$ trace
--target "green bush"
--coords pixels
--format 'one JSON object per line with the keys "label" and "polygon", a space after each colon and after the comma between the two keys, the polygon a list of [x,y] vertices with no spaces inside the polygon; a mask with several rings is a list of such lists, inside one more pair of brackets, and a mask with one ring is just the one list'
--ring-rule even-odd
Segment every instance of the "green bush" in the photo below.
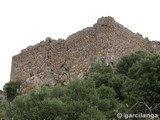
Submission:
{"label": "green bush", "polygon": [[[10,108],[9,110],[9,105],[6,105],[6,109],[3,109],[2,112],[9,116],[11,115],[14,120],[77,120],[104,120],[117,119],[116,114],[119,113],[129,112],[132,113],[138,113],[137,109],[144,112],[148,112],[144,106],[149,106],[154,114],[160,113],[160,107],[158,106],[160,103],[160,55],[149,54],[142,52],[135,52],[137,53],[123,57],[117,65],[117,67],[113,71],[110,66],[105,66],[107,65],[97,63],[92,66],[91,70],[91,74],[83,80],[73,80],[66,86],[58,84],[54,86],[45,86],[40,90],[31,92],[26,95],[19,95],[15,92],[18,87],[12,87],[12,83],[6,84],[4,88],[9,91],[8,98],[11,102]],[[132,105],[135,105],[134,110]],[[13,90],[14,94],[10,91]],[[11,114],[6,114],[10,112]]]}

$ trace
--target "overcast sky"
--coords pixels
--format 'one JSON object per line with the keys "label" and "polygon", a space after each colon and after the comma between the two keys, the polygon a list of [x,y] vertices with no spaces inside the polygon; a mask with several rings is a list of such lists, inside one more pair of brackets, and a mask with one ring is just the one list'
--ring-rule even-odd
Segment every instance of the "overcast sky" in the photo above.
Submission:
{"label": "overcast sky", "polygon": [[139,32],[145,37],[147,37],[151,40],[160,40],[160,13],[159,15],[160,7],[160,0],[0,0],[0,57],[0,89],[2,89],[4,84],[10,80],[10,76],[11,62],[12,56],[18,54],[20,51],[28,46],[38,43],[48,37],[55,39],[61,38],[65,39],[69,35],[74,33],[86,27],[89,27],[96,23],[97,19],[103,16],[110,16],[114,17],[116,21],[122,24],[134,32]]}

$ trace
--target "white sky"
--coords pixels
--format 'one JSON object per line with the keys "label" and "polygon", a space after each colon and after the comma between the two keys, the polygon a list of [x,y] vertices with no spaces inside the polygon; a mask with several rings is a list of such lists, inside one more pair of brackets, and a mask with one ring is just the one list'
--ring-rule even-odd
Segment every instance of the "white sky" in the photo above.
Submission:
{"label": "white sky", "polygon": [[0,57],[1,55],[0,64],[0,89],[2,89],[5,83],[9,82],[10,78],[11,60],[12,56],[18,54],[20,51],[28,46],[33,45],[43,40],[47,37],[50,37],[54,39],[62,38],[65,39],[69,35],[74,33],[86,27],[92,26],[97,20],[99,18],[103,16],[110,16],[114,17],[116,21],[122,24],[134,32],[139,32],[145,37],[147,37],[151,40],[160,40],[160,13],[159,15],[160,7],[160,0],[0,0]]}

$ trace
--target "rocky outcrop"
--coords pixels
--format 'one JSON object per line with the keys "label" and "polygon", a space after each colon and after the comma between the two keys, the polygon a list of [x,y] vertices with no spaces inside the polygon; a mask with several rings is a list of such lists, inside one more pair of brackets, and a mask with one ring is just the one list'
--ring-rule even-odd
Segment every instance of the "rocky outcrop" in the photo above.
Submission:
{"label": "rocky outcrop", "polygon": [[132,53],[136,51],[156,52],[160,52],[160,46],[159,42],[152,42],[147,39],[149,38],[143,38],[143,36],[138,33],[134,33],[120,24],[115,21],[113,17],[103,17],[98,19],[97,23],[92,26],[94,27],[89,27],[75,33],[71,35],[65,40],[61,39],[57,40],[52,40],[51,38],[47,38],[46,40],[41,42],[34,46],[31,46],[21,51],[21,53],[15,56],[13,56],[12,61],[11,76],[11,80],[18,80],[22,81],[21,90],[23,94],[30,90],[34,88],[39,88],[45,84],[54,84],[60,81],[65,81],[72,80],[78,78],[82,78],[88,74],[91,64],[98,60],[102,60],[106,62],[106,64],[110,64],[112,61],[115,65],[121,56]]}

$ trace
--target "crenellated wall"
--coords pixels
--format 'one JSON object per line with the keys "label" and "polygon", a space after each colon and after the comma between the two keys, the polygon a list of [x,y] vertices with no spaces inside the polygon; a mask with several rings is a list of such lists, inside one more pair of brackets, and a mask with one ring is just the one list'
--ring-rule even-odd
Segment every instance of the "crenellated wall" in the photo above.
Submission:
{"label": "crenellated wall", "polygon": [[65,81],[83,77],[88,74],[91,64],[97,60],[101,60],[101,59],[105,60],[106,64],[110,64],[110,62],[115,63],[119,60],[121,56],[137,51],[156,52],[160,52],[160,42],[152,42],[147,39],[142,37],[139,33],[136,34],[131,31],[115,21],[113,17],[103,17],[98,19],[97,23],[92,26],[94,27],[89,27],[75,33],[71,35],[65,40],[60,39],[58,40],[53,40],[50,38],[46,38],[46,40],[41,42],[34,46],[31,46],[21,51],[21,53],[17,55],[12,58],[11,80],[18,80],[22,81],[21,90],[23,94],[34,88],[39,88],[45,84],[54,84],[58,81]]}

